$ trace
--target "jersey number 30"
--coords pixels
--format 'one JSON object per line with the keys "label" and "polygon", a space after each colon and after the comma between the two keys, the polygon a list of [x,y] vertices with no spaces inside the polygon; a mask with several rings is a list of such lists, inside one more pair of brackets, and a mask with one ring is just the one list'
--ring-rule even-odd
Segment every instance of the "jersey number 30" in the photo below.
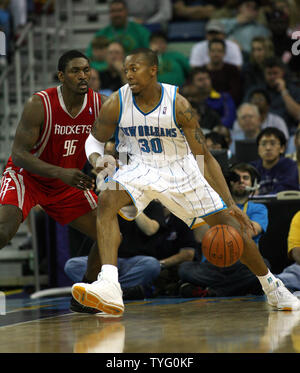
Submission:
{"label": "jersey number 30", "polygon": [[162,151],[162,147],[161,140],[158,138],[154,138],[148,141],[147,139],[139,139],[138,141],[141,145],[141,147],[140,147],[143,152],[150,153],[151,151],[155,153],[161,153]]}

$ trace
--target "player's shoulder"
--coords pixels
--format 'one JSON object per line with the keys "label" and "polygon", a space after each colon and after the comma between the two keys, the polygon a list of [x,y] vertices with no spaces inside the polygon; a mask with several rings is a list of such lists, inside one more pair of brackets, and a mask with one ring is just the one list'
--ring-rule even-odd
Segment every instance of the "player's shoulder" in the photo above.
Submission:
{"label": "player's shoulder", "polygon": [[43,98],[42,96],[37,94],[38,93],[35,93],[29,97],[26,103],[25,107],[35,109],[35,110],[39,108],[43,108]]}
{"label": "player's shoulder", "polygon": [[190,103],[189,102],[183,95],[179,93],[179,88],[177,91],[175,100],[176,104],[176,109],[179,109],[186,108],[190,107]]}
{"label": "player's shoulder", "polygon": [[35,96],[37,96],[45,98],[50,98],[58,95],[58,87],[51,87],[49,88],[35,92],[34,95]]}
{"label": "player's shoulder", "polygon": [[120,103],[118,91],[114,91],[110,96],[106,97],[105,102],[102,101],[101,109],[100,113],[101,117],[110,118],[117,118],[119,117],[119,113],[121,109],[121,103]]}

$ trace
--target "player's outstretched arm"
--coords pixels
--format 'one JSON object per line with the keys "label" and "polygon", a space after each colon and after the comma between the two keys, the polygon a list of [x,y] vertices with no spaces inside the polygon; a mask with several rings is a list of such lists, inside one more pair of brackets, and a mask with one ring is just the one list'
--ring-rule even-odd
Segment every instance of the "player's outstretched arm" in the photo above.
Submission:
{"label": "player's outstretched arm", "polygon": [[83,173],[77,169],[66,169],[46,162],[31,154],[31,150],[38,141],[44,121],[44,108],[40,97],[34,94],[25,105],[21,118],[17,128],[13,144],[12,153],[12,160],[17,166],[21,167],[30,172],[44,177],[53,178],[58,178],[67,184],[82,189],[93,189],[93,179]]}
{"label": "player's outstretched arm", "polygon": [[12,149],[12,160],[16,165],[25,169],[30,172],[46,177],[57,177],[57,167],[43,161],[32,155],[30,151],[31,151],[38,140],[41,132],[44,121],[44,108],[40,97],[34,94],[27,102],[24,107],[22,115],[16,131]]}
{"label": "player's outstretched arm", "polygon": [[95,170],[99,173],[100,169],[97,170],[97,166],[96,164],[99,157],[103,157],[104,151],[104,146],[107,141],[114,135],[118,122],[120,108],[119,97],[118,92],[114,92],[103,104],[100,111],[99,115],[92,129],[91,133],[86,142],[86,146],[85,146],[87,158]]}
{"label": "player's outstretched arm", "polygon": [[196,159],[196,161],[198,156],[204,156],[204,176],[213,189],[219,194],[230,210],[231,214],[239,220],[240,224],[250,231],[254,230],[251,222],[247,215],[240,210],[235,203],[232,197],[225,179],[222,172],[221,168],[216,160],[207,148],[205,138],[201,129],[200,125],[190,104],[184,97],[178,94],[176,98],[176,119],[178,124],[182,129],[192,152]]}
{"label": "player's outstretched arm", "polygon": [[219,164],[211,154],[206,145],[205,136],[204,136],[193,109],[188,101],[182,96],[178,94],[176,100],[176,118],[178,125],[182,128],[191,150],[196,159],[202,156],[204,157],[204,176],[212,187],[222,198],[228,206],[235,204],[233,200]]}

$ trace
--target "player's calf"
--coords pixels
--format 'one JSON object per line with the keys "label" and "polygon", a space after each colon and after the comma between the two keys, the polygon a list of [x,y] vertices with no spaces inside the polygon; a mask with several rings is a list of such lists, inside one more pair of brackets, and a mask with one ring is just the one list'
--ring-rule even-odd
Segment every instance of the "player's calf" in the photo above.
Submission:
{"label": "player's calf", "polygon": [[20,210],[15,206],[9,205],[4,205],[0,206],[0,249],[1,249],[6,246],[15,235],[21,223],[22,219],[22,214]]}

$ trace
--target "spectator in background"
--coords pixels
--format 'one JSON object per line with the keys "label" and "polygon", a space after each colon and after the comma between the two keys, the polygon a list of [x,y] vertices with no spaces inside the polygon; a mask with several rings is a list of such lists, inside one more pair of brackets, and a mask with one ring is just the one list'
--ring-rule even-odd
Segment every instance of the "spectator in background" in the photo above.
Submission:
{"label": "spectator in background", "polygon": [[117,90],[122,86],[127,83],[124,72],[123,67],[123,63],[125,56],[124,49],[121,43],[117,42],[111,42],[108,47],[106,60],[107,64],[107,68],[99,73],[101,85],[101,90],[107,90],[107,92],[111,91],[110,93]]}
{"label": "spectator in background", "polygon": [[90,71],[91,75],[89,83],[89,87],[93,89],[96,92],[98,92],[102,94],[103,95],[109,96],[112,92],[112,90],[108,89],[102,89],[101,86],[101,82],[99,72],[95,69],[92,68]]}
{"label": "spectator in background", "polygon": [[93,89],[95,92],[99,92],[100,90],[100,82],[99,73],[96,69],[92,68],[90,70],[91,75],[89,83],[89,87]]}
{"label": "spectator in background", "polygon": [[237,118],[238,126],[239,130],[232,132],[232,143],[230,148],[231,152],[235,155],[235,141],[238,140],[247,140],[247,139],[255,141],[261,130],[261,121],[259,112],[257,106],[248,103],[244,103],[238,108],[237,113]]}
{"label": "spectator in background", "polygon": [[[4,33],[6,37],[6,55],[9,56],[11,51],[11,41],[12,37],[11,32],[11,14],[9,10],[9,4],[10,0],[0,0],[0,31],[4,32]],[[6,63],[5,59],[0,57],[0,66],[6,64]]]}
{"label": "spectator in background", "polygon": [[224,136],[216,132],[213,131],[208,133],[205,136],[206,142],[206,146],[207,146],[209,150],[217,150],[228,149],[228,145],[226,141]]}
{"label": "spectator in background", "polygon": [[107,64],[106,59],[109,42],[107,38],[103,36],[97,36],[92,40],[91,45],[91,51],[92,51],[90,59],[90,66],[98,71],[101,71],[107,69]]}
{"label": "spectator in background", "polygon": [[298,167],[299,179],[299,185],[300,183],[300,128],[299,126],[294,136],[293,137],[294,140],[295,150],[293,153],[290,153],[286,154],[286,157],[292,159],[292,160],[297,162]]}
{"label": "spectator in background", "polygon": [[[203,257],[201,262],[184,263],[180,265],[179,270],[180,277],[183,283],[180,288],[180,294],[184,297],[240,296],[250,294],[263,294],[261,288],[257,279],[246,266],[239,261],[228,267],[221,268],[213,265]],[[268,222],[268,211],[265,205],[248,201],[249,195],[253,192],[248,189],[254,186],[259,175],[253,167],[246,163],[239,163],[232,167],[228,183],[233,199],[239,208],[245,211],[245,212],[251,220],[255,229],[252,238],[258,245],[261,235],[267,230]],[[198,239],[201,239],[209,228],[207,224],[198,228]]]}
{"label": "spectator in background", "polygon": [[150,40],[150,48],[157,53],[159,61],[158,72],[158,81],[162,83],[166,83],[175,85],[180,86],[185,82],[188,76],[190,69],[188,58],[180,52],[172,51],[167,50],[168,46],[168,42],[167,37],[164,32],[158,31],[151,34]]}
{"label": "spectator in background", "polygon": [[190,57],[190,63],[191,67],[196,67],[209,64],[210,60],[208,45],[209,41],[213,39],[224,40],[226,48],[225,47],[224,63],[235,65],[240,68],[242,67],[243,63],[243,57],[240,49],[238,45],[234,42],[230,40],[226,39],[224,27],[218,20],[210,20],[206,25],[206,35],[205,33],[206,40],[204,40],[194,44],[191,50]]}
{"label": "spectator in background", "polygon": [[269,127],[273,127],[277,128],[283,132],[288,142],[289,136],[289,132],[286,124],[284,120],[278,115],[270,112],[270,108],[271,100],[269,96],[267,91],[263,89],[257,89],[252,91],[249,98],[251,103],[257,106],[259,111],[262,124],[261,125],[261,129]]}
{"label": "spectator in background", "polygon": [[253,90],[257,88],[264,88],[268,93],[271,99],[270,112],[278,115],[284,119],[291,135],[294,132],[298,124],[300,116],[300,88],[293,83],[288,77],[286,73],[286,69],[283,63],[279,59],[274,57],[266,60],[264,66],[264,83],[248,90],[245,95],[245,101],[249,101],[249,98]]}
{"label": "spectator in background", "polygon": [[258,134],[256,141],[258,148],[258,152],[260,159],[250,163],[257,169],[261,176],[260,185],[258,192],[259,195],[277,194],[279,192],[289,190],[299,190],[299,180],[297,163],[291,159],[283,156],[285,151],[286,143],[286,139],[282,131],[272,127],[267,127]]}
{"label": "spectator in background", "polygon": [[218,125],[222,125],[220,115],[206,103],[206,101],[202,94],[195,85],[191,84],[183,86],[180,93],[189,100],[196,116],[201,123],[201,127],[204,133],[208,132],[214,127]]}
{"label": "spectator in background", "polygon": [[[236,116],[236,109],[235,104],[230,94],[225,92],[221,92],[216,90],[212,82],[209,71],[204,67],[200,67],[192,69],[190,81],[193,86],[197,88],[198,92],[198,103],[204,102],[212,109],[219,114],[222,124],[231,129]],[[214,123],[211,123],[209,129],[213,129]],[[202,127],[202,121],[201,124]]]}
{"label": "spectator in background", "polygon": [[264,83],[264,61],[268,58],[274,56],[274,48],[273,44],[271,40],[261,36],[257,36],[251,40],[251,50],[248,62],[245,63],[242,70],[244,85],[244,91],[247,92],[251,87],[259,85]]}
{"label": "spectator in background", "polygon": [[293,217],[291,221],[288,236],[288,258],[296,262],[289,266],[284,269],[282,273],[276,275],[285,285],[290,291],[300,291],[300,211],[298,211]]}
{"label": "spectator in background", "polygon": [[298,211],[293,217],[291,223],[289,232],[288,237],[288,253],[291,259],[293,259],[296,263],[300,265],[300,211]]}
{"label": "spectator in background", "polygon": [[229,166],[234,164],[235,162],[236,164],[236,158],[232,153],[230,148],[232,143],[232,141],[231,130],[225,126],[221,124],[220,124],[213,127],[212,131],[217,133],[223,136],[227,144],[227,150],[228,148],[227,154],[228,156]]}
{"label": "spectator in background", "polygon": [[[125,1],[121,0],[112,0],[109,5],[110,24],[108,26],[101,29],[95,34],[95,37],[100,36],[104,36],[110,41],[116,41],[122,44],[126,53],[134,49],[141,47],[148,47],[149,43],[150,31],[142,25],[128,20],[128,13]],[[88,47],[86,55],[91,59],[92,53],[91,43]]]}
{"label": "spectator in background", "polygon": [[272,0],[271,4],[266,12],[267,26],[271,32],[274,46],[275,55],[282,60],[295,77],[299,78],[299,67],[300,57],[292,53],[292,45],[296,41],[292,39],[292,32],[299,30],[299,17],[296,24],[292,24],[292,14],[295,10],[296,1],[276,0]]}
{"label": "spectator in background", "polygon": [[221,124],[220,125],[214,126],[212,130],[213,131],[218,133],[224,136],[225,140],[227,144],[227,148],[229,148],[232,142],[231,132],[229,128]]}
{"label": "spectator in background", "polygon": [[[271,101],[270,97],[268,93],[265,89],[261,88],[257,88],[252,90],[249,96],[249,103],[256,105],[259,111],[261,123],[261,129],[269,127],[273,127],[277,128],[283,132],[288,142],[289,136],[289,131],[285,122],[279,115],[270,112],[270,107]],[[239,126],[239,124],[236,120],[233,126],[233,132],[237,132],[242,129]]]}
{"label": "spectator in background", "polygon": [[233,65],[224,62],[224,58],[226,49],[226,45],[224,41],[225,40],[213,39],[208,42],[210,62],[207,64],[205,66],[209,72],[214,89],[220,92],[226,92],[230,94],[234,101],[237,106],[240,102],[243,94],[243,90],[242,77],[241,72],[239,68]]}
{"label": "spectator in background", "polygon": [[9,3],[9,8],[12,15],[12,25],[14,36],[17,38],[20,34],[25,25],[26,25],[28,17],[27,0],[10,0]]}
{"label": "spectator in background", "polygon": [[173,0],[173,19],[176,21],[191,21],[206,20],[211,18],[216,8],[214,4],[217,1],[210,1],[188,0]]}
{"label": "spectator in background", "polygon": [[171,295],[178,295],[179,285],[179,278],[178,271],[179,265],[185,262],[189,262],[196,260],[198,244],[195,239],[193,231],[182,221],[174,215],[166,208],[164,208],[164,212],[165,220],[151,246],[148,246],[148,254],[158,259],[161,267],[161,272],[154,282],[154,296]]}
{"label": "spectator in background", "polygon": [[128,11],[128,15],[131,20],[137,23],[146,25],[151,28],[152,25],[160,25],[159,29],[163,29],[166,28],[167,24],[172,18],[172,4],[171,0],[125,0],[127,7]]}
{"label": "spectator in background", "polygon": [[257,36],[270,37],[271,34],[267,27],[257,22],[257,19],[259,11],[259,1],[249,0],[242,0],[238,2],[237,16],[233,18],[224,18],[220,19],[224,26],[227,37],[231,40],[237,42],[245,56],[249,55],[251,51],[251,42],[253,38]]}

